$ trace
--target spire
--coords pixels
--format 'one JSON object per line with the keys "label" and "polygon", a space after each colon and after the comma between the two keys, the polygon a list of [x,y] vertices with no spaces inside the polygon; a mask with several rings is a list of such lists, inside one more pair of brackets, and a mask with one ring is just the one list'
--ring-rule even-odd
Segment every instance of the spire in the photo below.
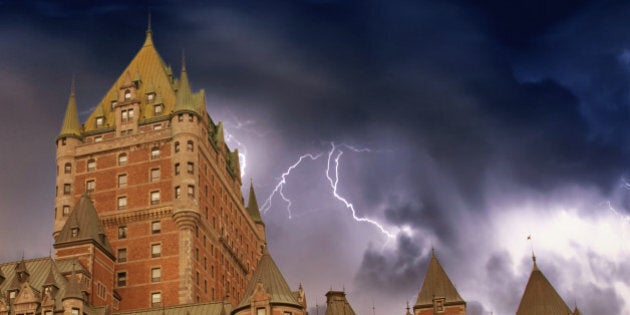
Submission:
{"label": "spire", "polygon": [[186,69],[186,64],[185,55],[182,51],[182,68],[181,70],[179,84],[176,97],[175,111],[195,111],[195,107],[193,101],[192,93],[189,82]]}
{"label": "spire", "polygon": [[253,296],[258,286],[261,285],[269,296],[269,303],[273,304],[296,307],[302,309],[301,305],[295,298],[286,281],[265,246],[263,249],[263,253],[261,258],[250,281],[249,286],[240,303],[232,312],[236,313],[238,309],[249,307]]}
{"label": "spire", "polygon": [[432,248],[431,256],[425,277],[415,305],[414,309],[419,306],[432,306],[434,298],[444,298],[446,303],[459,303],[464,304],[465,302],[459,294],[438,260],[433,249]]}
{"label": "spire", "polygon": [[57,287],[56,282],[54,276],[53,270],[54,262],[51,258],[50,261],[50,266],[48,274],[43,284],[44,287],[50,287],[52,286]]}
{"label": "spire", "polygon": [[541,271],[539,270],[535,260],[535,255],[533,258],[534,266],[519,305],[516,315],[556,314],[571,314],[571,311],[567,305],[562,299]]}
{"label": "spire", "polygon": [[20,262],[18,262],[15,268],[15,272],[17,276],[17,278],[20,282],[24,282],[27,281],[30,275],[26,267],[26,262],[25,264],[24,256],[22,256],[22,258]]}
{"label": "spire", "polygon": [[77,108],[75,94],[75,81],[73,77],[71,88],[71,92],[68,103],[64,119],[60,133],[58,138],[65,137],[74,137],[79,139],[81,138],[81,134],[79,121]]}
{"label": "spire", "polygon": [[247,209],[253,221],[256,223],[264,225],[264,223],[262,220],[259,210],[259,208],[256,197],[253,184],[253,180],[250,179],[250,187],[249,198],[248,202]]}
{"label": "spire", "polygon": [[326,293],[327,302],[326,300],[327,305],[325,315],[354,315],[356,314],[346,298],[345,290],[343,291],[335,291],[331,290]]}
{"label": "spire", "polygon": [[148,20],[146,34],[146,38],[144,43],[143,46],[153,46],[152,36],[151,21],[151,14],[149,10],[148,15]]}

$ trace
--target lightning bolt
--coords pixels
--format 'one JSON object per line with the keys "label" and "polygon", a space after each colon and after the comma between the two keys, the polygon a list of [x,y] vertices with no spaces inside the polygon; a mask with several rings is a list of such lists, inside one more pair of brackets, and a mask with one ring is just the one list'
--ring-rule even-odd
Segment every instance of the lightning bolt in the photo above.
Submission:
{"label": "lightning bolt", "polygon": [[339,194],[338,190],[340,178],[339,174],[340,162],[345,149],[358,153],[371,152],[371,149],[359,148],[343,143],[338,145],[333,142],[330,143],[331,149],[326,153],[310,154],[304,154],[284,172],[282,174],[279,181],[265,201],[261,209],[263,213],[267,213],[271,208],[273,198],[277,195],[287,204],[287,209],[289,220],[293,217],[291,208],[292,204],[291,199],[286,196],[284,192],[284,188],[287,184],[287,178],[291,173],[295,169],[306,160],[315,161],[326,154],[327,158],[326,166],[324,172],[327,180],[332,191],[333,197],[344,204],[351,214],[353,219],[358,222],[371,224],[377,228],[382,233],[388,237],[388,241],[396,237],[397,232],[392,232],[386,229],[384,225],[373,219],[359,216],[353,204],[345,197]]}
{"label": "lightning bolt", "polygon": [[289,167],[286,171],[282,173],[280,181],[276,185],[274,189],[266,199],[264,203],[261,208],[262,212],[266,213],[270,210],[272,202],[273,197],[277,194],[287,203],[287,210],[289,219],[293,218],[291,209],[292,201],[284,195],[284,188],[287,183],[286,180],[287,176],[289,176],[292,170],[296,168],[307,158],[313,161],[318,159],[322,154],[313,155],[315,154],[307,154],[301,155],[297,161]]}

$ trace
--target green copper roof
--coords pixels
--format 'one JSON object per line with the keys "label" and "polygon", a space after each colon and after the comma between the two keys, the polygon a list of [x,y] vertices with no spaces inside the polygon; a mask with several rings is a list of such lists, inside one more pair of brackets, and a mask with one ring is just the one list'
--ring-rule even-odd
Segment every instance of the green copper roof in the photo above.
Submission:
{"label": "green copper roof", "polygon": [[75,95],[74,82],[73,82],[69,99],[64,119],[60,133],[58,138],[65,137],[72,137],[81,138],[81,132],[76,102]]}
{"label": "green copper roof", "polygon": [[257,201],[254,189],[253,182],[251,182],[250,185],[249,199],[248,202],[247,209],[252,219],[255,223],[258,223],[264,225],[264,221],[263,223],[259,210],[259,207]]}
{"label": "green copper roof", "polygon": [[92,201],[88,195],[83,195],[80,199],[71,213],[62,229],[55,239],[54,247],[57,248],[88,242],[93,242],[103,250],[107,254],[114,259],[113,251],[111,246],[105,235],[104,231],[97,213]]}
{"label": "green copper roof", "polygon": [[539,269],[534,258],[534,265],[517,311],[515,315],[538,315],[542,314],[547,315],[557,315],[572,314],[571,310]]}
{"label": "green copper roof", "polygon": [[341,291],[330,291],[326,293],[327,301],[326,310],[325,315],[355,315],[355,313],[348,301],[347,301],[345,292]]}
{"label": "green copper roof", "polygon": [[182,68],[180,76],[179,84],[176,97],[175,112],[180,111],[197,111],[193,103],[193,99],[192,92],[188,78],[185,64],[185,60],[183,57],[182,62]]}
{"label": "green copper roof", "polygon": [[240,303],[234,310],[246,307],[250,305],[250,301],[258,284],[261,283],[264,289],[269,296],[270,299],[269,304],[277,304],[290,305],[301,309],[302,307],[298,301],[296,300],[285,279],[265,247],[263,254],[255,270],[256,270],[249,284],[249,286]]}
{"label": "green copper roof", "polygon": [[[24,266],[30,273],[28,283],[31,287],[40,292],[44,292],[44,286],[49,285],[49,282],[54,282],[54,284],[58,289],[56,301],[56,309],[62,309],[61,299],[66,293],[68,282],[59,270],[58,265],[59,261],[55,261],[48,257],[24,260]],[[4,293],[8,290],[12,289],[12,283],[17,282],[16,268],[19,262],[10,262],[6,263],[0,264],[0,272],[6,275],[6,281],[0,283],[0,292]]]}
{"label": "green copper roof", "polygon": [[433,305],[433,298],[444,298],[446,303],[465,303],[457,291],[455,287],[444,270],[436,257],[434,252],[432,251],[431,257],[424,280],[415,305],[413,309],[423,306]]}

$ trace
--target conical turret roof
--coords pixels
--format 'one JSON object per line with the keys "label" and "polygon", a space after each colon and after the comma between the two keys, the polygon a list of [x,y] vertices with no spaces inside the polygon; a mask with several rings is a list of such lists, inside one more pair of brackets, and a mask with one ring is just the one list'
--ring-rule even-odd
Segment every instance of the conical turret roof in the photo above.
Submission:
{"label": "conical turret roof", "polygon": [[252,219],[255,223],[258,223],[264,225],[264,223],[262,220],[259,210],[259,208],[256,197],[253,184],[253,180],[250,184],[249,200],[248,201],[247,209]]}
{"label": "conical turret roof", "polygon": [[537,266],[535,258],[533,256],[534,265],[517,311],[515,315],[538,315],[542,314],[549,315],[559,315],[570,314],[572,313],[570,309]]}
{"label": "conical turret roof", "polygon": [[62,300],[69,299],[76,299],[83,300],[83,296],[81,286],[76,275],[76,273],[73,266],[72,274],[69,280],[68,281],[68,285],[64,296]]}
{"label": "conical turret roof", "polygon": [[426,274],[414,308],[424,306],[433,305],[433,298],[444,298],[446,303],[466,303],[461,297],[453,284],[436,257],[434,251],[432,251],[431,258],[429,262]]}
{"label": "conical turret roof", "polygon": [[[55,248],[88,242],[92,242],[103,250],[107,254],[114,258],[112,247],[107,239],[96,210],[89,196],[85,193],[77,203],[62,229],[55,239]],[[74,231],[74,229],[79,229]]]}
{"label": "conical turret roof", "polygon": [[275,304],[290,305],[298,308],[302,307],[298,301],[295,298],[281,272],[265,247],[263,250],[263,254],[256,268],[256,270],[249,284],[249,286],[240,303],[235,309],[236,310],[250,305],[250,301],[258,284],[261,283],[265,291],[269,296],[269,304]]}
{"label": "conical turret roof", "polygon": [[195,107],[193,101],[192,92],[187,74],[185,59],[184,55],[182,58],[182,68],[181,70],[179,84],[176,97],[175,112],[182,111],[195,111]]}
{"label": "conical turret roof", "polygon": [[354,315],[356,314],[347,300],[346,295],[344,291],[329,291],[326,293],[327,301],[325,315]]}
{"label": "conical turret roof", "polygon": [[74,80],[73,80],[70,97],[69,98],[65,115],[64,120],[62,124],[61,130],[58,138],[66,137],[70,137],[81,138],[81,132],[76,101],[75,95]]}

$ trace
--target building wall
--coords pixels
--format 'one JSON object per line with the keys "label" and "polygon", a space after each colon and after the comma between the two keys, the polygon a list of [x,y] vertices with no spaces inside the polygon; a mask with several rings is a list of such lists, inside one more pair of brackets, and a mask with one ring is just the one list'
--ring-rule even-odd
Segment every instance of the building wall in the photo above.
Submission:
{"label": "building wall", "polygon": [[[125,310],[151,307],[151,293],[161,292],[161,305],[172,305],[202,301],[227,299],[235,306],[243,295],[254,268],[260,256],[260,249],[264,242],[264,233],[251,219],[244,206],[240,176],[229,172],[225,157],[227,153],[223,144],[217,148],[208,141],[207,121],[194,114],[183,114],[164,120],[138,126],[135,133],[125,136],[114,130],[96,134],[85,135],[82,142],[72,138],[66,139],[66,145],[58,145],[58,166],[55,223],[55,234],[61,229],[67,217],[63,215],[63,207],[68,206],[72,209],[75,203],[88,188],[90,181],[94,186],[89,193],[100,217],[116,256],[120,249],[126,249],[126,262],[114,262],[112,286],[123,296],[118,309]],[[151,269],[161,267],[161,280],[151,282]],[[161,244],[161,257],[151,257],[152,244]],[[126,271],[126,282],[124,286],[117,285],[117,274]],[[151,224],[160,221],[161,230],[158,234],[151,231]],[[71,182],[71,195],[64,194],[62,186]],[[151,202],[151,192],[159,192],[159,202]],[[126,238],[119,238],[119,229],[126,227]],[[159,179],[152,178],[152,169],[159,169]],[[126,175],[126,184],[119,185],[119,175]],[[65,163],[72,163],[71,173],[65,173]],[[119,198],[126,198],[125,207],[119,207]],[[121,165],[118,160],[123,153],[127,161]],[[151,154],[154,149],[159,149],[159,158]],[[193,195],[188,194],[188,186],[193,187]],[[192,162],[192,172],[187,166]],[[176,196],[176,186],[181,194]],[[179,141],[179,149],[174,148]]]}

